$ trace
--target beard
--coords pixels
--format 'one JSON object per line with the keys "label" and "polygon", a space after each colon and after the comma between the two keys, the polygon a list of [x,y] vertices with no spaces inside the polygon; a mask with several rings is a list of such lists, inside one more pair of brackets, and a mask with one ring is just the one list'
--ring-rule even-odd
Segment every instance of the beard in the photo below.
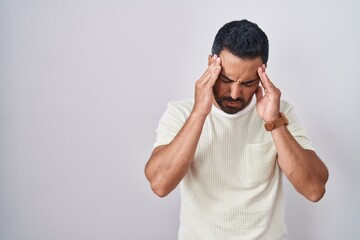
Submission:
{"label": "beard", "polygon": [[240,111],[247,107],[250,102],[251,101],[246,102],[246,100],[242,97],[240,97],[236,99],[231,98],[230,96],[224,97],[218,97],[214,96],[215,100],[223,112],[230,114],[235,114]]}

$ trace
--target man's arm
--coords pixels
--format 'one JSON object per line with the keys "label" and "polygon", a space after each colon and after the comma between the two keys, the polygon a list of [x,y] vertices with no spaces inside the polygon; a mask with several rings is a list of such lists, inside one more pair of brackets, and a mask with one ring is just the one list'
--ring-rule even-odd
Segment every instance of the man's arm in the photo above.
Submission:
{"label": "man's arm", "polygon": [[311,201],[316,202],[320,200],[325,193],[325,185],[328,179],[328,172],[326,167],[313,150],[304,150],[297,142],[285,126],[281,126],[281,127],[274,129],[271,133],[278,152],[278,164],[294,187],[301,194]]}
{"label": "man's arm", "polygon": [[[279,166],[297,191],[311,201],[315,202],[320,200],[323,196],[325,192],[325,185],[328,179],[328,171],[325,165],[316,154],[314,151],[303,149],[284,125],[271,131],[272,137],[278,152],[278,162]],[[257,111],[259,115],[265,122],[272,121],[279,117],[280,105],[280,99],[281,93],[279,89],[275,87],[268,77],[265,72],[265,65],[264,65],[257,70],[261,80],[261,84],[264,89],[265,94],[264,96],[261,87],[258,87],[256,94],[257,100]]]}
{"label": "man's arm", "polygon": [[221,59],[215,55],[214,57],[209,56],[208,61],[208,68],[200,79],[196,82],[195,91],[195,100],[193,109],[189,117],[182,128],[172,141],[169,144],[156,147],[153,152],[148,162],[145,167],[145,174],[151,185],[151,187],[155,194],[161,197],[168,195],[179,183],[187,173],[192,163],[205,120],[207,116],[211,111],[213,99],[213,87],[221,70]]}

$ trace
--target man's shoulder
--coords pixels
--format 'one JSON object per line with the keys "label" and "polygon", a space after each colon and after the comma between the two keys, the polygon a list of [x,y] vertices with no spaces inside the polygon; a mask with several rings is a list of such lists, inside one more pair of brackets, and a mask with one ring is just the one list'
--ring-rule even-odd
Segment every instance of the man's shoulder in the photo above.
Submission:
{"label": "man's shoulder", "polygon": [[167,103],[167,107],[164,113],[162,118],[165,119],[175,119],[179,120],[184,121],[187,119],[191,112],[193,108],[194,102],[192,99],[188,99],[184,100],[174,100],[170,101]]}
{"label": "man's shoulder", "polygon": [[280,102],[280,111],[286,113],[292,110],[293,109],[293,105],[289,102],[287,100],[281,99]]}

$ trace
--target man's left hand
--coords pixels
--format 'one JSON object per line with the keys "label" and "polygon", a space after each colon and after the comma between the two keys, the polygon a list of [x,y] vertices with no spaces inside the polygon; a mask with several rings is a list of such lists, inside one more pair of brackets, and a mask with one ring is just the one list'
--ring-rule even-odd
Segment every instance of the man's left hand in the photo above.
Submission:
{"label": "man's left hand", "polygon": [[[258,74],[261,80],[261,86],[258,86],[256,93],[257,102],[256,107],[258,113],[261,119],[267,122],[269,121],[273,121],[279,117],[280,107],[280,101],[281,93],[279,89],[275,87],[268,77],[265,71],[266,66],[264,64],[258,68]],[[263,91],[264,88],[264,93]]]}

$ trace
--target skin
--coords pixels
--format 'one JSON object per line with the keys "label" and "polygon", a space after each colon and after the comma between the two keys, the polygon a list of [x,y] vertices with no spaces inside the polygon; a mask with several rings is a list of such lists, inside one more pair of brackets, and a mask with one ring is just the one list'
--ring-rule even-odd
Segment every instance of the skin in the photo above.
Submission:
{"label": "skin", "polygon": [[[261,58],[249,59],[242,59],[232,55],[228,50],[223,50],[220,54],[208,57],[208,67],[199,80],[195,82],[195,100],[192,112],[182,128],[172,142],[167,145],[159,146],[154,149],[145,169],[145,174],[150,183],[154,193],[161,197],[168,195],[179,183],[187,173],[192,163],[205,120],[213,105],[230,114],[243,110],[250,102],[254,94],[256,95],[256,109],[259,116],[264,122],[276,120],[279,116],[281,91],[270,81],[265,71],[266,65],[262,63]],[[311,201],[315,202],[320,200],[325,192],[325,187],[328,177],[328,172],[326,167],[314,151],[304,150],[296,141],[284,125],[271,131],[272,137],[278,152],[278,164],[286,176],[297,191]]]}
{"label": "skin", "polygon": [[214,105],[227,113],[232,114],[236,113],[242,110],[247,106],[248,106],[258,86],[260,79],[257,70],[262,64],[262,61],[260,57],[249,60],[244,60],[237,57],[232,54],[227,50],[223,50],[220,55],[222,69],[218,78],[213,87],[214,101]]}

